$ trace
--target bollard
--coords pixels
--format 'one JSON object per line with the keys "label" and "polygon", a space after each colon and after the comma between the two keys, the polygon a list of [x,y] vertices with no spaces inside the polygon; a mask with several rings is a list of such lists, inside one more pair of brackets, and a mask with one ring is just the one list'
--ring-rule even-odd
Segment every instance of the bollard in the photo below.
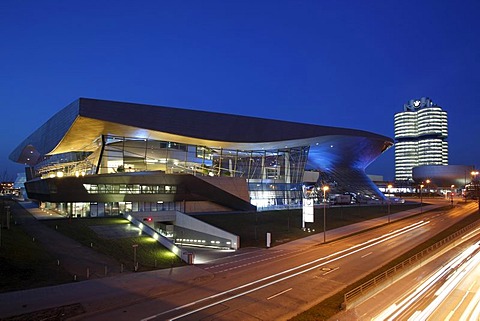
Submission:
{"label": "bollard", "polygon": [[77,281],[77,277],[75,273],[74,277],[74,281]]}
{"label": "bollard", "polygon": [[90,275],[89,268],[87,268],[86,271],[86,276],[88,280],[89,278],[89,273]]}
{"label": "bollard", "polygon": [[90,244],[91,248],[93,248],[93,243]]}
{"label": "bollard", "polygon": [[33,242],[35,242],[35,237],[33,237]]}
{"label": "bollard", "polygon": [[124,273],[123,272],[124,267],[123,262],[120,267],[120,273]]}
{"label": "bollard", "polygon": [[60,264],[60,262],[58,258],[57,260],[57,266],[61,265]]}

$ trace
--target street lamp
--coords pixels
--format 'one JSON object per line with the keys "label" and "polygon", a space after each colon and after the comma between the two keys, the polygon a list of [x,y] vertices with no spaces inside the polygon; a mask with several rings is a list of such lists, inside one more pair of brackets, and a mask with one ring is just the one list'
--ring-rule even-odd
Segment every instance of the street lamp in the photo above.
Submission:
{"label": "street lamp", "polygon": [[471,174],[473,176],[472,180],[473,186],[474,184],[475,193],[478,203],[479,209],[480,207],[480,200],[478,190],[478,183],[476,179],[478,174],[479,174],[479,171],[472,171]]}
{"label": "street lamp", "polygon": [[[389,195],[387,196],[388,210],[388,223],[390,223],[390,215],[391,211],[390,208],[390,199]],[[393,186],[390,184],[386,187],[388,188],[387,190],[387,194],[391,194],[390,193],[390,190]]]}
{"label": "street lamp", "polygon": [[324,209],[323,213],[324,225],[323,223],[324,231],[324,243],[326,243],[326,193],[329,189],[329,186],[326,185],[322,187],[323,193],[323,205]]}
{"label": "street lamp", "polygon": [[428,193],[428,197],[430,197],[430,189],[428,185],[428,183],[429,185],[431,181],[428,179],[426,181],[426,186],[425,186],[427,189]]}
{"label": "street lamp", "polygon": [[453,208],[453,197],[454,189],[455,185],[451,185],[451,190],[450,199],[451,205]]}
{"label": "street lamp", "polygon": [[420,194],[421,204],[420,209],[421,207],[421,213],[423,213],[423,201],[422,194],[422,190],[424,186],[422,183],[420,186]]}

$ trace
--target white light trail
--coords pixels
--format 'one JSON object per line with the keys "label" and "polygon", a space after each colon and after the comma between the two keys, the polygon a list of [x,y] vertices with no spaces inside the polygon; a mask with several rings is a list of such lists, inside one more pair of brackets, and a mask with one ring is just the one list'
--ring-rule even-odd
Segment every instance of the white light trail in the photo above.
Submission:
{"label": "white light trail", "polygon": [[[480,292],[477,292],[474,298],[471,302],[474,306],[475,304],[475,308],[473,312],[468,318],[468,320],[479,320],[480,318],[480,306],[479,302],[480,296]],[[464,318],[462,314],[462,319],[460,320],[467,320],[467,318]]]}
{"label": "white light trail", "polygon": [[[480,307],[479,306],[480,296],[480,292],[477,292],[474,297],[470,302],[466,309],[464,311],[459,321],[478,320],[479,320],[479,311]],[[472,317],[476,316],[476,318]],[[472,312],[473,309],[473,314]]]}
{"label": "white light trail", "polygon": [[[417,318],[411,319],[409,320],[416,321],[420,321],[425,320],[434,313],[434,312],[446,298],[453,290],[464,278],[468,273],[480,263],[480,253],[477,253],[466,263],[461,266],[462,268],[454,272],[452,276],[445,282],[435,294],[436,298],[419,314]],[[478,249],[479,247],[477,244],[469,248],[470,253]]]}
{"label": "white light trail", "polygon": [[449,321],[452,317],[454,313],[455,313],[465,300],[468,295],[469,295],[471,290],[475,284],[475,282],[472,284],[471,284],[468,290],[464,295],[453,310],[451,310],[444,321]]}
{"label": "white light trail", "polygon": [[[303,264],[263,278],[245,284],[198,300],[189,303],[148,317],[141,320],[142,321],[149,321],[162,315],[190,307],[199,303],[225,295],[230,293],[271,279],[298,270],[300,271],[265,284],[215,302],[191,311],[184,313],[169,320],[176,320],[222,303],[253,292],[294,277],[308,272],[317,268],[364,250],[378,244],[382,243],[430,223],[430,221],[420,221],[394,231],[390,232],[378,237],[369,240],[338,252],[334,253],[328,255]],[[315,263],[316,265],[310,267],[303,270],[299,270]],[[316,264],[320,261],[326,261],[319,264]],[[336,256],[338,256],[332,259],[329,258]]]}
{"label": "white light trail", "polygon": [[[400,316],[407,309],[415,304],[415,302],[445,276],[447,276],[451,271],[456,269],[463,264],[468,257],[478,250],[479,246],[480,245],[476,244],[471,246],[454,258],[433,274],[426,280],[419,285],[416,289],[399,303],[393,304],[372,320],[394,320]],[[409,320],[426,320],[428,315],[430,315],[436,309],[438,305],[451,291],[455,282],[460,282],[464,275],[465,269],[470,269],[480,262],[480,253],[477,253],[468,263],[465,268],[459,270],[452,274],[441,288],[435,293],[436,299],[423,311],[418,311],[414,313]]]}

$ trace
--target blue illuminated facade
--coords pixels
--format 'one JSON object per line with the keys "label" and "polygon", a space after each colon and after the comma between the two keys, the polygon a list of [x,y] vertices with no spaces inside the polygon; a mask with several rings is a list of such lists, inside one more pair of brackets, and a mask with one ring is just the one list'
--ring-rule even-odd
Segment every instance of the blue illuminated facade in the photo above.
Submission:
{"label": "blue illuminated facade", "polygon": [[176,108],[80,98],[60,111],[23,141],[10,155],[10,160],[27,165],[27,186],[28,197],[54,205],[66,214],[81,216],[102,216],[134,211],[157,211],[173,209],[188,213],[207,211],[246,210],[297,206],[301,204],[306,185],[313,187],[328,184],[332,193],[352,193],[357,201],[382,200],[383,195],[365,173],[365,168],[394,143],[390,138],[365,131]]}

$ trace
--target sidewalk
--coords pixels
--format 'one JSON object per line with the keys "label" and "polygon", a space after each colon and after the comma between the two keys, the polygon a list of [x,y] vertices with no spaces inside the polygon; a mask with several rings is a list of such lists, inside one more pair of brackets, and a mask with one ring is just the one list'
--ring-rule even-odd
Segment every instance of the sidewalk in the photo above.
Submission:
{"label": "sidewalk", "polygon": [[[17,210],[15,214],[15,219],[17,223],[22,225],[23,229],[38,242],[56,258],[61,266],[71,274],[76,276],[78,281],[87,279],[88,272],[88,279],[100,277],[105,277],[105,270],[108,276],[113,276],[119,274],[121,268],[120,263],[110,257],[98,252],[91,248],[82,245],[78,242],[59,233],[52,231],[52,229],[39,222],[39,220],[61,218],[65,218],[57,214],[39,209],[31,203],[27,202],[18,202],[26,211]],[[123,273],[128,273],[128,271],[123,271]]]}
{"label": "sidewalk", "polygon": [[[87,312],[98,310],[109,305],[113,302],[120,307],[124,304],[134,302],[143,298],[142,293],[155,293],[161,288],[180,283],[187,283],[192,284],[197,280],[204,280],[213,276],[200,267],[192,265],[183,267],[138,273],[118,273],[113,277],[100,278],[54,286],[20,291],[0,293],[0,319],[3,318],[66,305],[80,303]],[[103,269],[105,264],[115,264],[112,260],[88,248],[79,247],[78,243],[63,236],[59,233],[53,233],[43,230],[48,228],[39,223],[29,213],[23,213],[22,218],[22,224],[27,224],[40,240],[44,237],[46,232],[58,240],[53,241],[49,239],[51,250],[57,251],[59,256],[62,255],[62,261],[72,269],[79,268],[79,274],[85,270],[80,262],[84,260],[83,264],[91,264],[93,260],[98,261]],[[368,229],[389,223],[387,216],[376,219],[366,221],[327,231],[326,236],[328,242]],[[283,247],[298,248],[323,242],[323,232],[311,236],[274,247],[278,249]],[[420,208],[415,209],[390,215],[390,222],[420,213]],[[446,205],[438,204],[423,206],[422,211],[425,212]],[[37,215],[49,215],[34,212]],[[63,255],[60,251],[64,251]]]}
{"label": "sidewalk", "polygon": [[[427,212],[447,205],[444,203],[442,204],[423,205],[422,209],[418,208],[413,209],[392,214],[388,217],[386,216],[361,222],[344,226],[339,228],[326,231],[326,243],[341,239],[360,232],[377,227],[396,221],[415,215],[419,214],[422,212]],[[300,239],[280,245],[273,247],[277,249],[285,248],[306,247],[323,243],[323,233],[319,233]]]}

